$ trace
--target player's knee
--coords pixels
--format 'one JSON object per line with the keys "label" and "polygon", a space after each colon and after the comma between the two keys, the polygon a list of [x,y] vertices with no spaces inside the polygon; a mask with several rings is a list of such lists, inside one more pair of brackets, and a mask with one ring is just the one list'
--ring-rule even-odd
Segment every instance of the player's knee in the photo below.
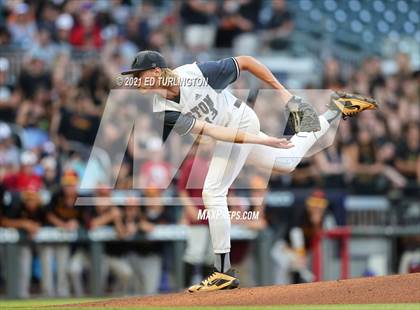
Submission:
{"label": "player's knee", "polygon": [[288,174],[294,171],[299,163],[301,161],[297,160],[292,160],[284,161],[284,160],[280,162],[276,162],[275,166],[274,164],[274,169],[277,173]]}
{"label": "player's knee", "polygon": [[203,202],[206,207],[210,206],[210,203],[212,199],[215,195],[215,191],[209,188],[204,188],[202,191],[202,196]]}
{"label": "player's knee", "polygon": [[289,174],[293,172],[296,169],[297,165],[298,164],[293,164],[295,163],[291,164],[285,167],[285,171],[286,171],[285,173]]}
{"label": "player's knee", "polygon": [[204,204],[206,208],[216,208],[220,205],[224,205],[226,201],[226,194],[223,193],[218,190],[211,188],[204,188],[202,192],[202,197]]}
{"label": "player's knee", "polygon": [[275,167],[273,168],[274,172],[281,174],[289,174],[293,172],[295,170],[296,166],[283,166],[281,167]]}

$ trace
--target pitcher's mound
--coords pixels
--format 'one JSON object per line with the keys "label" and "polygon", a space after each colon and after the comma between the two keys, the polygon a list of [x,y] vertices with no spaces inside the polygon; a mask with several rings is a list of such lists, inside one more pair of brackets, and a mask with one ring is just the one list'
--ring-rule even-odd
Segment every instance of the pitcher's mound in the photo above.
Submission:
{"label": "pitcher's mound", "polygon": [[113,299],[105,301],[79,304],[72,306],[95,307],[126,307],[159,306],[171,307],[182,306],[245,306],[303,304],[374,304],[397,303],[415,303],[420,302],[420,273],[412,274],[342,280],[283,286],[273,286],[237,289],[233,290],[202,293],[183,293]]}

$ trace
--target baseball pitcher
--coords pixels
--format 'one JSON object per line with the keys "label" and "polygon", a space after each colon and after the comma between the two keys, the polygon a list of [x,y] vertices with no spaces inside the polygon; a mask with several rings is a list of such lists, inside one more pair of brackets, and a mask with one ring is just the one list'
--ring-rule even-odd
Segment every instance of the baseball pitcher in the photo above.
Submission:
{"label": "baseball pitcher", "polygon": [[[135,58],[129,71],[122,72],[123,76],[128,74],[138,79],[138,87],[142,93],[152,93],[157,95],[153,103],[153,110],[164,122],[164,140],[172,130],[181,135],[191,134],[211,136],[217,142],[205,181],[202,195],[205,206],[211,213],[221,215],[217,218],[209,217],[209,225],[213,248],[215,255],[214,272],[198,284],[190,287],[189,292],[209,291],[238,288],[239,281],[235,273],[231,268],[229,256],[230,248],[230,220],[228,212],[227,199],[228,189],[240,172],[249,156],[259,158],[258,163],[286,173],[292,172],[311,147],[330,128],[330,123],[341,115],[345,117],[352,116],[364,110],[377,108],[375,100],[355,95],[337,92],[332,95],[327,111],[319,116],[310,104],[286,90],[267,67],[251,56],[230,57],[222,60],[188,64],[170,70],[163,56],[155,51],[140,51]],[[290,140],[268,136],[260,131],[259,119],[253,110],[225,88],[235,82],[243,71],[247,71],[274,89],[278,90],[280,102],[286,103],[285,109],[290,112],[289,121],[294,134]],[[205,84],[191,82],[205,79]],[[168,83],[168,79],[176,82]]]}

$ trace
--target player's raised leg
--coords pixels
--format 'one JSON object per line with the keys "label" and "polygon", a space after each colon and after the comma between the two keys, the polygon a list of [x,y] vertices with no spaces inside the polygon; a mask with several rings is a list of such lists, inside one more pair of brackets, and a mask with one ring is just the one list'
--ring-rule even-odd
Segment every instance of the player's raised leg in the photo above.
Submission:
{"label": "player's raised leg", "polygon": [[[305,109],[306,113],[299,113],[299,110],[290,114],[291,124],[292,127],[297,133],[290,139],[294,147],[289,149],[278,149],[262,145],[255,145],[250,154],[250,160],[259,165],[264,164],[269,170],[273,168],[280,172],[289,173],[294,170],[312,146],[326,133],[329,128],[331,123],[340,116],[345,118],[354,116],[363,111],[376,109],[378,105],[374,99],[368,98],[358,95],[350,94],[342,92],[334,92],[331,97],[330,102],[327,104],[328,110],[315,120],[313,114],[315,111],[312,106],[300,99],[296,100]],[[316,130],[319,123],[319,131]],[[260,135],[266,135],[261,132]]]}

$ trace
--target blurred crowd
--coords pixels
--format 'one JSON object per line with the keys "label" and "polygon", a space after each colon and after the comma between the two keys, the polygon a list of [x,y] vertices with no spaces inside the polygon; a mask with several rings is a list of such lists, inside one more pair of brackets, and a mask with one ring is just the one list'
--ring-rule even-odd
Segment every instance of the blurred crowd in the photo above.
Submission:
{"label": "blurred crowd", "polygon": [[[82,1],[66,0],[49,1],[21,1],[4,1],[2,7],[2,26],[1,33],[2,43],[34,51],[43,48],[43,55],[52,63],[56,53],[67,52],[74,48],[84,51],[98,50],[107,46],[114,47],[114,58],[125,59],[138,49],[166,49],[170,45],[186,45],[185,48],[200,51],[210,48],[230,48],[244,44],[256,50],[263,39],[265,46],[277,49],[284,49],[288,44],[288,37],[293,29],[292,16],[284,0],[269,2],[251,0],[205,1],[198,0],[180,1],[121,0],[109,1],[104,0],[96,1],[86,0]],[[259,32],[263,34],[262,38],[258,38]]]}
{"label": "blurred crowd", "polygon": [[[293,17],[283,0],[266,3],[251,0],[203,1],[24,1],[2,1],[0,19],[0,226],[17,228],[27,233],[28,241],[20,247],[21,297],[29,296],[34,254],[38,257],[42,272],[41,281],[42,292],[48,296],[84,295],[87,289],[83,284],[90,266],[86,244],[35,245],[29,241],[44,226],[59,227],[69,231],[90,230],[103,226],[113,226],[121,239],[153,231],[156,224],[184,223],[192,224],[184,259],[188,272],[187,285],[206,273],[212,260],[206,221],[197,221],[197,210],[203,207],[201,202],[191,204],[189,197],[200,197],[200,192],[187,190],[185,182],[191,170],[191,157],[201,158],[203,170],[195,171],[197,180],[204,180],[210,151],[204,148],[199,153],[194,149],[184,163],[171,187],[186,201],[181,211],[161,203],[148,204],[141,201],[141,207],[100,203],[93,207],[76,207],[77,187],[82,176],[88,175],[90,184],[100,185],[104,177],[98,169],[87,172],[86,162],[95,139],[109,93],[119,72],[129,66],[134,55],[141,49],[161,50],[173,66],[182,64],[183,52],[202,53],[215,48],[229,49],[234,54],[257,54],[266,50],[287,52],[294,29]],[[319,82],[307,88],[339,89],[375,97],[380,104],[379,111],[363,113],[356,118],[341,122],[332,146],[303,162],[291,176],[273,175],[269,185],[269,191],[288,189],[318,189],[309,196],[302,197],[297,203],[301,205],[294,223],[282,223],[284,243],[275,245],[291,255],[281,255],[273,250],[273,257],[283,269],[277,270],[279,284],[288,282],[283,266],[293,265],[302,280],[311,278],[304,258],[309,242],[292,241],[306,239],[321,227],[327,208],[332,212],[335,224],[346,224],[342,201],[347,193],[387,195],[395,190],[415,195],[420,191],[420,72],[413,70],[408,55],[401,53],[396,56],[394,74],[383,74],[383,60],[376,56],[367,58],[356,68],[349,69],[332,57],[324,60]],[[103,280],[106,289],[116,292],[137,292],[152,294],[165,287],[164,278],[171,266],[171,259],[164,243],[125,243],[106,244],[103,271],[104,279],[113,279],[111,287]],[[142,192],[142,197],[160,198],[162,192],[152,188],[167,183],[172,173],[172,168],[162,147],[159,136],[151,120],[141,116],[138,121],[140,134],[130,139],[121,167],[108,167],[117,179],[116,190],[132,190],[133,181],[151,189]],[[278,226],[278,215],[266,212],[265,207],[250,200],[238,206],[231,203],[230,208],[260,210],[260,220],[237,223],[256,230]],[[249,261],[252,250],[250,242],[241,242],[233,249],[232,260],[244,275],[252,273]],[[106,128],[106,143],[120,143],[117,129],[125,124],[115,122]],[[259,113],[266,116],[266,125],[275,131],[277,124],[270,121],[272,111],[262,107]],[[248,180],[251,191],[260,191],[262,181],[257,177]],[[233,87],[247,88],[254,84],[244,75]],[[95,197],[110,198],[111,191],[100,189],[93,193]],[[115,115],[116,120],[131,112],[128,106]],[[253,285],[253,276],[243,282]]]}
{"label": "blurred crowd", "polygon": [[[387,194],[394,189],[404,190],[408,194],[417,195],[420,182],[420,94],[420,71],[412,70],[409,57],[402,53],[397,55],[395,61],[396,69],[394,74],[386,75],[382,72],[381,59],[377,57],[370,57],[365,59],[358,68],[345,75],[340,69],[340,65],[335,59],[329,59],[325,61],[322,81],[320,85],[322,89],[343,90],[368,96],[375,98],[379,104],[379,111],[363,113],[354,119],[341,121],[332,146],[308,160],[306,165],[296,171],[295,187],[304,184],[311,186],[321,185],[327,188],[346,188],[353,192],[363,194]],[[304,172],[299,176],[300,171]]]}

